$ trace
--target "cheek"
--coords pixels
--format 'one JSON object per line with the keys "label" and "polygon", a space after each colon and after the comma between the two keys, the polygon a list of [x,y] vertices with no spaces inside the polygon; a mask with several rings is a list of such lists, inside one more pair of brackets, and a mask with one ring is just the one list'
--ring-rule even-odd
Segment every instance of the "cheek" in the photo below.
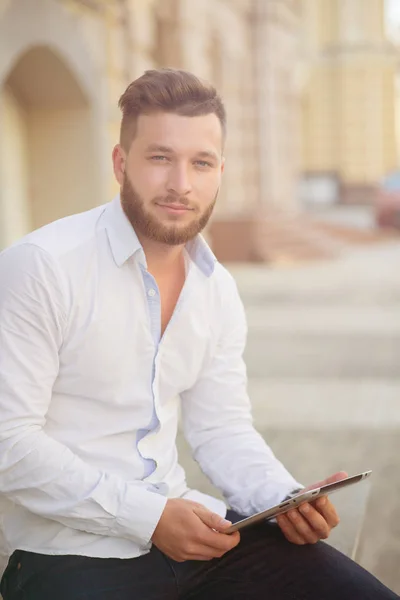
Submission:
{"label": "cheek", "polygon": [[143,172],[143,176],[149,183],[157,184],[166,182],[168,178],[168,169],[166,165],[161,165],[147,164]]}
{"label": "cheek", "polygon": [[165,187],[165,183],[167,178],[165,170],[166,169],[158,168],[152,165],[145,164],[140,167],[134,169],[130,176],[132,182],[138,194],[144,198],[152,198],[162,193]]}
{"label": "cheek", "polygon": [[218,175],[200,176],[197,178],[196,185],[197,193],[200,200],[207,204],[212,201],[217,193],[221,183],[221,178],[219,174]]}

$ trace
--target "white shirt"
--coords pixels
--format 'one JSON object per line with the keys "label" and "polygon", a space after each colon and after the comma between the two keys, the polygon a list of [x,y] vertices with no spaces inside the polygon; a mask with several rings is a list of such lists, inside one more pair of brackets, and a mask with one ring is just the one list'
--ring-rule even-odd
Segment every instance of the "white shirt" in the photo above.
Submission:
{"label": "white shirt", "polygon": [[[175,312],[161,340],[160,295],[154,278],[148,273],[143,250],[117,198],[113,202],[84,213],[61,219],[33,232],[0,254],[0,514],[6,554],[17,548],[47,554],[67,554],[124,558],[138,556],[150,550],[151,537],[169,497],[194,497],[186,485],[185,474],[177,460],[176,438],[180,400],[184,433],[201,468],[221,491],[232,508],[246,516],[277,503],[298,485],[253,428],[242,355],[246,336],[245,314],[233,278],[215,258],[200,235],[186,246],[189,259],[186,281]],[[225,515],[225,504],[206,495],[198,496],[205,505]]]}

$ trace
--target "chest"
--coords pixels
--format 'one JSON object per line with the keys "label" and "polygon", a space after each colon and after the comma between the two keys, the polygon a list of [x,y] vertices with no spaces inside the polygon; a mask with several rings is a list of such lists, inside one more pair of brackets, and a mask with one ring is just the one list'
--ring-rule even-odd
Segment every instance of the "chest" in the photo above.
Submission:
{"label": "chest", "polygon": [[145,282],[139,269],[132,275],[132,270],[118,270],[117,275],[111,279],[99,271],[93,284],[75,295],[79,298],[60,357],[60,371],[63,388],[79,386],[87,396],[101,396],[108,401],[112,397],[116,403],[130,403],[133,397],[147,397],[149,384],[154,377],[153,388],[169,398],[194,384],[203,366],[214,352],[218,328],[218,321],[214,306],[212,289],[193,272],[185,280],[185,273],[167,278],[160,277]]}
{"label": "chest", "polygon": [[185,284],[185,273],[180,272],[169,277],[158,277],[157,280],[158,290],[159,288],[160,305],[161,335],[163,336],[176,308]]}

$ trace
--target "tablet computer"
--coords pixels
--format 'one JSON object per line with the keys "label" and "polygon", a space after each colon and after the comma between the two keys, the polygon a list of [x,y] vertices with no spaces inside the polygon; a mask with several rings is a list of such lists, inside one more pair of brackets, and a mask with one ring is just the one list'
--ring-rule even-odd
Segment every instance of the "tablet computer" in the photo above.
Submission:
{"label": "tablet computer", "polygon": [[372,471],[370,470],[365,472],[346,478],[337,482],[318,487],[298,494],[292,498],[284,501],[273,507],[237,522],[224,531],[224,533],[231,533],[242,530],[247,527],[263,521],[272,519],[282,514],[307,502],[312,502],[322,496],[328,495],[334,492],[359,482],[370,476]]}

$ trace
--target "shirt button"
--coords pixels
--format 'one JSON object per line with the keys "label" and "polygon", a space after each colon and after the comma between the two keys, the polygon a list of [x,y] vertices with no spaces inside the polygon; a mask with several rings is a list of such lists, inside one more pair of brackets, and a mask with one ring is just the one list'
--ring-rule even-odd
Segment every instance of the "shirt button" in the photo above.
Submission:
{"label": "shirt button", "polygon": [[153,484],[150,489],[155,493],[157,493],[164,496],[167,496],[169,491],[169,486],[165,482],[161,482],[157,484]]}
{"label": "shirt button", "polygon": [[147,291],[149,297],[153,297],[157,294],[156,293],[155,289],[151,288]]}

